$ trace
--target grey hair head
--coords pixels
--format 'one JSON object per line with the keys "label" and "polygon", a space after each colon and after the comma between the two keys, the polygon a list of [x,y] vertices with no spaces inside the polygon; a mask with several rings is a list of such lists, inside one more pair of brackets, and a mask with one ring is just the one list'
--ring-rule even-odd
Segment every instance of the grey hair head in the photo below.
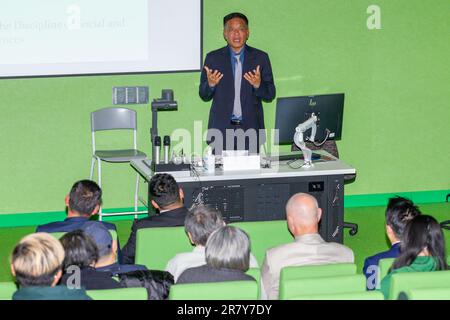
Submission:
{"label": "grey hair head", "polygon": [[243,271],[247,271],[249,267],[250,253],[250,241],[248,235],[241,229],[231,226],[224,226],[211,234],[206,244],[206,261],[207,265],[217,269],[222,268],[234,269]]}
{"label": "grey hair head", "polygon": [[185,231],[190,234],[193,241],[195,245],[200,245],[205,246],[208,239],[211,233],[216,230],[224,226],[224,222],[221,213],[209,207],[201,205],[196,207],[188,212],[185,219]]}

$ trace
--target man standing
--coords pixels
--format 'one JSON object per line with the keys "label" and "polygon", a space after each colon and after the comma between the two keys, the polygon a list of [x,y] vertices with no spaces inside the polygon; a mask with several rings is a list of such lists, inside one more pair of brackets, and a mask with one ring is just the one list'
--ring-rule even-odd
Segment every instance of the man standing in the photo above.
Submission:
{"label": "man standing", "polygon": [[260,135],[260,130],[265,128],[262,101],[269,102],[275,98],[275,88],[270,61],[267,53],[246,45],[249,35],[248,20],[246,16],[241,13],[231,13],[223,18],[224,29],[223,34],[228,45],[207,54],[201,76],[199,91],[200,97],[205,101],[213,100],[210,112],[208,128],[208,144],[211,144],[216,154],[220,154],[223,149],[239,150],[244,149],[254,152],[259,152],[259,145],[265,142],[264,130]]}

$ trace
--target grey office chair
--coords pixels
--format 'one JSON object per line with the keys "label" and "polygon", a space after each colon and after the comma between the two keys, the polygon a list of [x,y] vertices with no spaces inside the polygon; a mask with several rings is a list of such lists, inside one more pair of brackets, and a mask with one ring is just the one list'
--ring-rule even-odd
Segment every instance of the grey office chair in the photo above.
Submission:
{"label": "grey office chair", "polygon": [[[146,159],[146,154],[137,149],[137,139],[136,135],[137,127],[137,122],[136,111],[127,108],[117,107],[109,107],[107,108],[100,109],[91,113],[91,121],[92,143],[93,150],[91,163],[90,178],[92,181],[96,161],[98,161],[98,183],[101,188],[101,162],[120,163],[129,162],[135,159]],[[133,130],[133,149],[107,150],[97,150],[96,148],[95,131],[104,131],[105,130]],[[137,172],[136,180],[136,184],[134,200],[134,212],[127,212],[104,214],[101,208],[99,212],[99,220],[101,221],[103,216],[114,215],[119,215],[134,214],[137,220],[138,209],[139,175]]]}

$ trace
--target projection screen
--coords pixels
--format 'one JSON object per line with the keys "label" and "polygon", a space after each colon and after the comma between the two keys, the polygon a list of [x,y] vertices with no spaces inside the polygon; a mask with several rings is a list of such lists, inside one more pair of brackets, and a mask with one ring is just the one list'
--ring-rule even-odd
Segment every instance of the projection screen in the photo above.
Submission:
{"label": "projection screen", "polygon": [[200,70],[202,61],[202,0],[39,0],[2,0],[0,15],[0,78],[75,75],[196,71]]}

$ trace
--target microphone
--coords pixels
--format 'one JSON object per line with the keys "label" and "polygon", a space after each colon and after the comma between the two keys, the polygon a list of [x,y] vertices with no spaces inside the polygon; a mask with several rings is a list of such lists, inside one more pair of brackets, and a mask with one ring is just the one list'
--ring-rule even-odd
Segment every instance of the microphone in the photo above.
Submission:
{"label": "microphone", "polygon": [[170,140],[170,136],[166,135],[163,140],[164,148],[164,160],[167,165],[169,162],[169,154]]}
{"label": "microphone", "polygon": [[154,139],[155,153],[155,163],[158,164],[160,163],[160,154],[161,142],[161,138],[160,136],[156,136]]}

